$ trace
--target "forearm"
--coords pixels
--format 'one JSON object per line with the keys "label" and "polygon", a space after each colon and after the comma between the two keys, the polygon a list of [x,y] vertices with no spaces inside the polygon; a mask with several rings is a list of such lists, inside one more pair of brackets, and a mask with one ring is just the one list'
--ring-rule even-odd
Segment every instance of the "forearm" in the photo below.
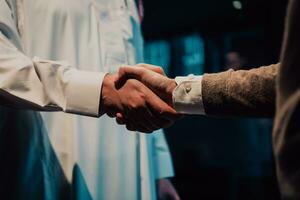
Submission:
{"label": "forearm", "polygon": [[1,1],[0,4],[0,90],[0,105],[8,106],[20,109],[26,109],[42,111],[62,111],[72,113],[94,116],[99,116],[99,108],[101,87],[104,74],[77,70],[75,66],[71,66],[67,63],[47,60],[42,60],[38,58],[33,59],[25,55],[17,26],[17,14],[14,6],[8,1]]}
{"label": "forearm", "polygon": [[275,107],[275,83],[277,72],[277,65],[271,65],[249,70],[241,70],[237,71],[229,70],[225,72],[210,74],[205,74],[204,76],[186,77],[175,80],[178,84],[173,93],[173,102],[175,107],[178,112],[186,114],[201,114],[217,116],[225,116],[266,117],[271,117],[274,115]]}
{"label": "forearm", "polygon": [[62,111],[72,113],[94,116],[99,116],[99,109],[101,86],[104,74],[100,73],[81,71],[69,66],[67,63],[47,60],[42,60],[38,58],[31,59],[23,53],[12,44],[7,37],[2,34],[0,28],[0,104],[20,109],[26,109],[42,111]]}
{"label": "forearm", "polygon": [[203,76],[202,85],[202,96],[204,109],[206,115],[223,116],[234,116],[257,117],[273,117],[275,110],[275,97],[276,99],[275,85],[278,65],[271,65],[249,70],[242,70],[236,71],[230,70],[222,73],[212,74],[207,74]]}

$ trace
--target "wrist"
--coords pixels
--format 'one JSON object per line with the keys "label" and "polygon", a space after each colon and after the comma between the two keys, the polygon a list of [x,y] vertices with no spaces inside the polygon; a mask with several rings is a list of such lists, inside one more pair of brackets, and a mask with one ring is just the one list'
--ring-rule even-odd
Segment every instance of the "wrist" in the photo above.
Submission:
{"label": "wrist", "polygon": [[115,90],[115,80],[116,76],[112,74],[106,74],[103,80],[101,92],[100,105],[100,114],[102,115],[106,113],[108,114],[110,110],[110,105],[112,102],[112,97],[113,93]]}
{"label": "wrist", "polygon": [[174,107],[173,102],[173,92],[177,86],[177,84],[175,80],[176,79],[169,79],[168,85],[167,85],[166,89],[166,93],[168,97],[168,101],[171,106]]}

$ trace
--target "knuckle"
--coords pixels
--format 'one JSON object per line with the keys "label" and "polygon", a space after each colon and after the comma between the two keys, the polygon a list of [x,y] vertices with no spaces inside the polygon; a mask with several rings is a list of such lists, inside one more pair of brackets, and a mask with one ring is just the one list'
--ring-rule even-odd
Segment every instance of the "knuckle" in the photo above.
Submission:
{"label": "knuckle", "polygon": [[157,68],[157,69],[160,74],[164,74],[164,70],[160,67]]}
{"label": "knuckle", "polygon": [[145,107],[145,97],[144,97],[139,94],[140,95],[136,95],[135,98],[134,96],[130,102],[130,107],[134,109],[136,109],[140,108]]}
{"label": "knuckle", "polygon": [[125,67],[120,67],[119,70],[119,74],[120,76],[124,76],[125,69],[123,68]]}
{"label": "knuckle", "polygon": [[135,80],[133,79],[128,79],[127,82],[128,85],[135,85]]}
{"label": "knuckle", "polygon": [[126,73],[126,67],[129,67],[125,65],[121,65],[119,69],[119,74],[121,75],[125,75]]}
{"label": "knuckle", "polygon": [[126,127],[129,131],[135,131],[135,129],[131,124],[127,124]]}
{"label": "knuckle", "polygon": [[135,89],[139,88],[140,86],[140,85],[139,81],[138,81],[134,79],[129,79],[128,81],[127,79],[127,84]]}
{"label": "knuckle", "polygon": [[130,108],[137,109],[144,107],[144,101],[139,98],[136,98],[135,100],[131,102],[130,106],[132,107]]}
{"label": "knuckle", "polygon": [[139,106],[136,102],[132,102],[130,105],[131,108],[135,110],[139,108]]}
{"label": "knuckle", "polygon": [[142,67],[146,64],[142,63],[139,63],[135,66]]}
{"label": "knuckle", "polygon": [[146,95],[144,91],[140,91],[142,92],[139,92],[139,101],[140,101],[144,102],[146,98]]}

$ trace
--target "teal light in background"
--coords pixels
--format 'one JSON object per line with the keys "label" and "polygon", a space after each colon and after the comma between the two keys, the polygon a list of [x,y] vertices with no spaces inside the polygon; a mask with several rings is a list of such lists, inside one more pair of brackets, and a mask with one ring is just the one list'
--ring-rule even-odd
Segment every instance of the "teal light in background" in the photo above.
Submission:
{"label": "teal light in background", "polygon": [[171,60],[170,53],[170,45],[167,41],[161,40],[157,41],[148,42],[145,44],[144,55],[145,59],[145,63],[147,63],[160,66],[162,67],[167,75],[170,75],[170,58]]}
{"label": "teal light in background", "polygon": [[174,76],[194,74],[197,75],[204,73],[205,57],[204,52],[204,42],[200,35],[196,34],[192,34],[173,38],[170,41],[164,40],[151,41],[146,43],[144,52],[145,62],[163,67],[165,73],[169,76]]}
{"label": "teal light in background", "polygon": [[174,71],[176,76],[181,75],[186,75],[193,74],[197,75],[205,73],[204,72],[205,59],[204,48],[204,42],[200,35],[198,34],[189,34],[191,35],[180,36],[182,37],[177,37],[172,40],[172,60]]}
{"label": "teal light in background", "polygon": [[195,34],[193,35],[187,36],[183,38],[183,43],[184,51],[182,57],[183,70],[185,75],[192,74],[203,74],[204,72],[204,64],[205,60],[204,55],[204,43],[202,39],[199,35]]}

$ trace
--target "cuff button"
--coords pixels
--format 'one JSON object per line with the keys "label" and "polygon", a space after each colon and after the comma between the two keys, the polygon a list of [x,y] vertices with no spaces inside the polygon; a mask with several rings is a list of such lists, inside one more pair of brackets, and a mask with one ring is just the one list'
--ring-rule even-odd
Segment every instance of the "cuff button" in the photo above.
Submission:
{"label": "cuff button", "polygon": [[191,90],[192,89],[190,85],[187,85],[185,88],[186,93],[189,93]]}

